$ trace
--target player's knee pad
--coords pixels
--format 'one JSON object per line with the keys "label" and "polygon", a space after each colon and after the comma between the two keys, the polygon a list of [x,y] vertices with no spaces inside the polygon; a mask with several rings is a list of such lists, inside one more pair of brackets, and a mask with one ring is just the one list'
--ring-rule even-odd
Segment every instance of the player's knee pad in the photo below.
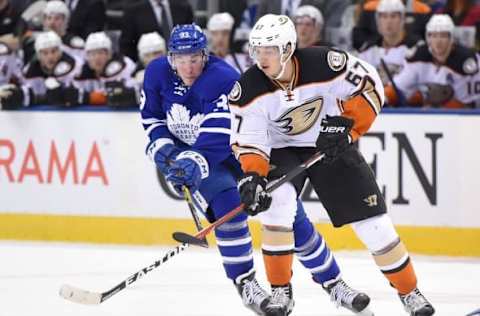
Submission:
{"label": "player's knee pad", "polygon": [[389,216],[385,214],[377,216],[353,223],[351,225],[357,236],[372,253],[380,252],[390,247],[391,245],[396,243],[399,239],[398,233],[397,233]]}
{"label": "player's knee pad", "polygon": [[272,193],[272,202],[270,208],[266,211],[259,214],[257,216],[263,225],[272,226],[279,226],[283,227],[292,228],[297,208],[297,196],[296,191],[293,185],[289,182],[282,185]]}

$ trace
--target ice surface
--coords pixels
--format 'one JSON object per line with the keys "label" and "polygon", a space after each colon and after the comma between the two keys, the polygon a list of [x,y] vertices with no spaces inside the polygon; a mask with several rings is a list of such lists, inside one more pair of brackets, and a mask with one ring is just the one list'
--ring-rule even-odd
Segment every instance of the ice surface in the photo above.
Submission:
{"label": "ice surface", "polygon": [[[87,290],[106,291],[133,273],[161,258],[170,248],[109,246],[46,243],[0,242],[0,316],[191,316],[229,316],[254,315],[244,307],[232,284],[225,276],[217,250],[205,250],[191,247],[150,273],[130,287],[97,306],[85,306],[66,301],[58,295],[61,285],[67,283]],[[480,307],[480,259],[412,256],[419,279],[419,287],[435,306],[438,316],[462,316]],[[402,306],[395,293],[377,269],[373,261],[366,252],[335,252],[347,283],[370,294],[372,300],[371,307],[377,316],[406,316]],[[336,309],[324,291],[312,281],[308,272],[296,261],[294,269],[293,283],[296,305],[292,316],[329,316],[352,315],[349,311]],[[266,285],[261,257],[257,251],[255,258],[260,282]]]}

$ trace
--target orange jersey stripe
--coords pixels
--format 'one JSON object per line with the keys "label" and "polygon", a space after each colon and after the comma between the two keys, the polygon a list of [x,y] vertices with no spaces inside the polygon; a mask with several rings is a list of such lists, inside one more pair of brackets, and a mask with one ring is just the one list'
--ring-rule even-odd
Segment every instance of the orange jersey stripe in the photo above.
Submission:
{"label": "orange jersey stripe", "polygon": [[267,176],[269,169],[269,162],[263,157],[257,154],[253,154],[248,153],[250,154],[243,154],[239,156],[239,160],[241,164],[242,168],[242,169],[245,173],[250,172],[255,172],[262,176]]}
{"label": "orange jersey stripe", "polygon": [[354,125],[350,133],[351,138],[352,136],[352,141],[356,141],[359,137],[367,132],[376,117],[376,112],[372,109],[372,105],[367,101],[363,95],[358,95],[344,102],[343,105],[344,111],[342,115],[349,118],[354,120]]}

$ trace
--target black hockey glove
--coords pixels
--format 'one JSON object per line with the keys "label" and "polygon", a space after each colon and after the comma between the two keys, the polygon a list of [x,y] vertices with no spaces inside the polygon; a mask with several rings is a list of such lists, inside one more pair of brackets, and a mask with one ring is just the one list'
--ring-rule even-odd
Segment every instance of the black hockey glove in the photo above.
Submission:
{"label": "black hockey glove", "polygon": [[333,163],[350,145],[349,133],[353,125],[353,120],[342,116],[331,116],[327,115],[322,121],[319,135],[316,142],[317,149],[325,155],[322,162],[329,164]]}
{"label": "black hockey glove", "polygon": [[261,176],[254,172],[249,172],[239,179],[238,186],[242,203],[246,204],[245,205],[245,210],[249,215],[254,216],[261,212],[266,211],[270,207],[272,200],[271,195],[266,191],[267,179]]}
{"label": "black hockey glove", "polygon": [[11,84],[0,86],[0,109],[16,109],[21,107],[24,105],[23,102],[24,97],[22,89],[21,89],[15,85]]}
{"label": "black hockey glove", "polygon": [[124,107],[135,106],[137,102],[136,100],[135,89],[126,87],[122,81],[110,81],[105,84],[107,97],[107,105],[115,107]]}

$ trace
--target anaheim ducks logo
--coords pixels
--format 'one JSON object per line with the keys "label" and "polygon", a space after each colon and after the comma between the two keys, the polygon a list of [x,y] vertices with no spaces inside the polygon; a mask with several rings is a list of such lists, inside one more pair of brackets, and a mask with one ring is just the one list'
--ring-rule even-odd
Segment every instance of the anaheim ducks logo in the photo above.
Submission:
{"label": "anaheim ducks logo", "polygon": [[306,101],[300,105],[294,108],[289,110],[283,114],[275,121],[278,125],[282,132],[288,135],[295,135],[300,134],[310,129],[317,120],[323,106],[323,97],[315,97]]}

